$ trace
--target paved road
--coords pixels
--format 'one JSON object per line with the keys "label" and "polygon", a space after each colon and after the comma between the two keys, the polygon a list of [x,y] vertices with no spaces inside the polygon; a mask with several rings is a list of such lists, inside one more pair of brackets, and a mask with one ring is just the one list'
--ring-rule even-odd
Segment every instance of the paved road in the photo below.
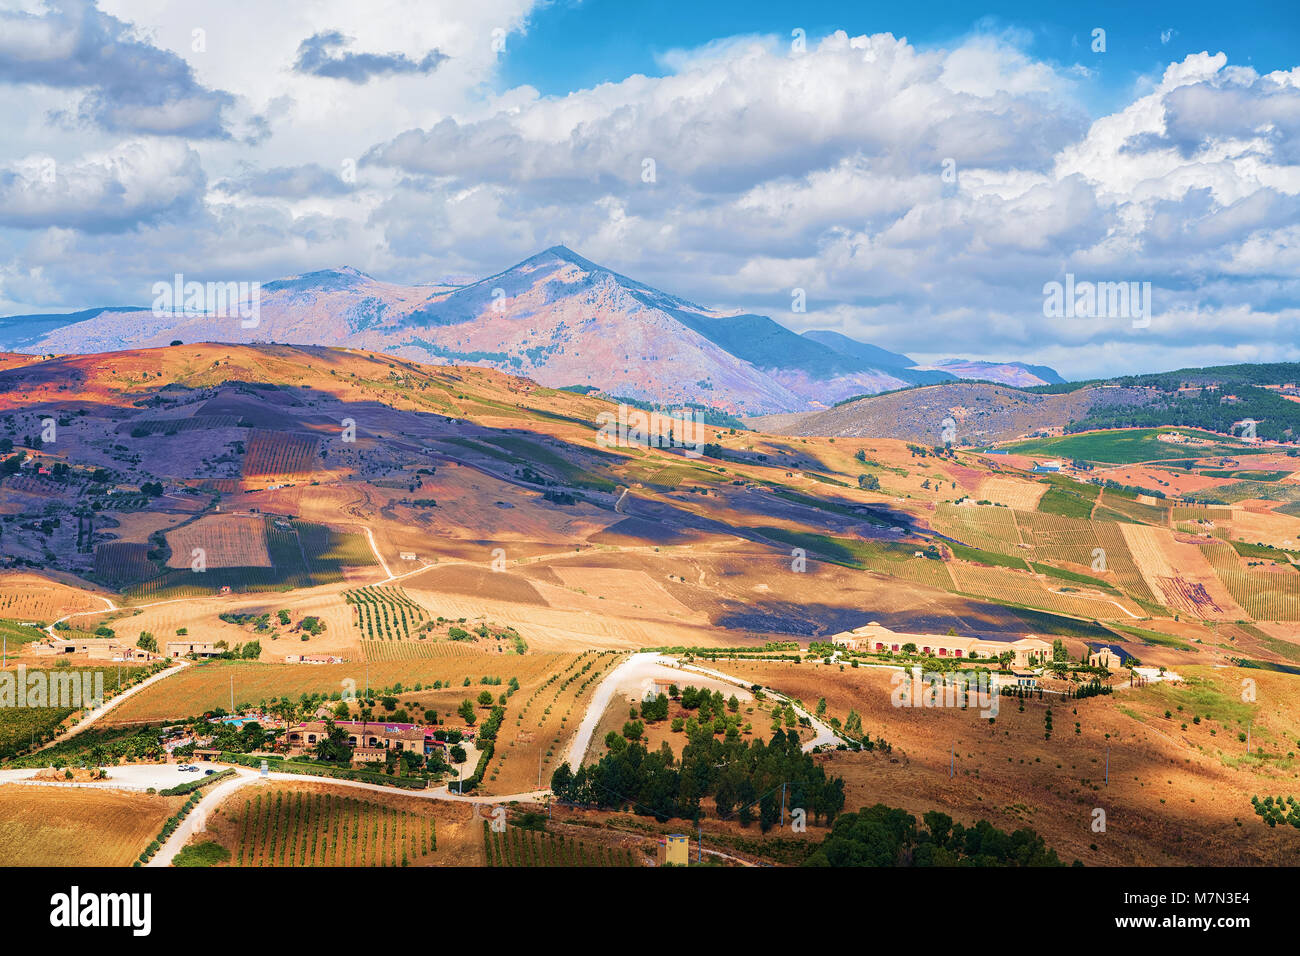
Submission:
{"label": "paved road", "polygon": [[124,701],[153,684],[181,671],[185,667],[189,666],[187,662],[177,659],[173,666],[168,667],[158,673],[131,687],[109,700],[102,706],[83,718],[80,722],[61,735],[38,748],[37,751],[43,750],[76,736],[94,724]]}
{"label": "paved road", "polygon": [[[800,715],[808,719],[815,733],[815,737],[801,745],[804,752],[809,752],[822,745],[835,745],[840,741],[831,727],[807,711],[795,701],[771,688],[765,687],[764,691],[767,696],[790,705]],[[753,685],[725,673],[693,664],[681,665],[682,669],[699,673],[748,689]]]}
{"label": "paved road", "polygon": [[631,655],[607,674],[598,686],[578,728],[568,752],[567,761],[572,769],[579,767],[601,718],[620,685],[648,675],[663,661],[672,659],[657,653],[637,653]]}
{"label": "paved road", "polygon": [[145,865],[151,867],[170,867],[175,857],[194,834],[203,832],[206,828],[208,814],[229,796],[242,787],[256,782],[258,778],[257,772],[247,768],[236,768],[236,776],[222,781],[204,792],[204,796],[166,841],[155,856]]}

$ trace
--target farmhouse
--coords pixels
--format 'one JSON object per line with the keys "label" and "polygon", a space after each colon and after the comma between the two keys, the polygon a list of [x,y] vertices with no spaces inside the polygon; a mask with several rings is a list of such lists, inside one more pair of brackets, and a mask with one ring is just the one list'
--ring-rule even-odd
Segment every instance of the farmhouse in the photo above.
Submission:
{"label": "farmhouse", "polygon": [[[370,721],[336,721],[335,725],[346,733],[348,745],[354,749],[354,760],[377,759],[372,752],[379,751],[381,759],[385,750],[399,751],[403,750],[426,754],[432,752],[433,740],[427,739],[424,727],[412,724],[399,724]],[[302,753],[315,747],[327,734],[326,721],[306,721],[289,728],[285,738],[291,753]]]}
{"label": "farmhouse", "polygon": [[71,640],[59,638],[52,638],[31,647],[30,651],[33,655],[44,656],[84,654],[91,660],[132,661],[146,661],[154,659],[155,655],[140,648],[124,644],[113,639],[91,639]]}
{"label": "farmhouse", "polygon": [[975,656],[988,659],[1009,651],[1014,655],[1013,663],[1018,666],[1027,666],[1050,657],[1051,645],[1031,635],[1009,642],[1001,642],[960,636],[918,634],[894,631],[875,621],[864,626],[834,635],[831,643],[849,650],[883,653],[899,653],[906,645],[915,645],[916,652],[940,657],[969,658]]}
{"label": "farmhouse", "polygon": [[291,654],[285,656],[285,663],[334,664],[345,662],[344,658],[335,655],[317,654]]}
{"label": "farmhouse", "polygon": [[1091,667],[1103,667],[1109,670],[1118,670],[1128,655],[1120,648],[1111,645],[1102,644],[1098,645],[1090,645],[1088,662]]}
{"label": "farmhouse", "polygon": [[192,655],[203,657],[211,657],[219,654],[212,641],[170,641],[165,644],[166,657],[175,658]]}

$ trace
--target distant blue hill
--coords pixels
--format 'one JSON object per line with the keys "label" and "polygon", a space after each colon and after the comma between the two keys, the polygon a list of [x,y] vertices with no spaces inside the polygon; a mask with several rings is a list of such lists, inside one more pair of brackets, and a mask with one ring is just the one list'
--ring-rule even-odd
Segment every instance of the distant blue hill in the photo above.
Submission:
{"label": "distant blue hill", "polygon": [[146,307],[123,306],[119,307],[96,307],[70,313],[55,313],[0,316],[0,351],[14,351],[37,341],[46,334],[59,328],[95,318],[103,314],[139,311]]}
{"label": "distant blue hill", "polygon": [[802,333],[803,337],[818,343],[867,367],[877,368],[913,384],[929,384],[956,380],[956,376],[938,370],[922,370],[914,368],[917,363],[907,355],[896,353],[868,343],[864,343],[835,331],[825,330],[809,330]]}

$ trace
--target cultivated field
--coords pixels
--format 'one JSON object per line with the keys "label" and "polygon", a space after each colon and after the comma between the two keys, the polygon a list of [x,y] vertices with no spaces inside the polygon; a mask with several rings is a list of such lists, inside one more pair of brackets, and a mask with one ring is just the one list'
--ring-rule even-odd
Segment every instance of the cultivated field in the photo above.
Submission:
{"label": "cultivated field", "polygon": [[[551,654],[501,655],[491,656],[451,657],[371,663],[367,666],[357,663],[307,665],[295,664],[214,662],[190,667],[135,694],[103,718],[110,725],[180,718],[231,705],[231,685],[237,706],[314,693],[330,695],[352,686],[361,694],[368,678],[371,690],[402,684],[402,699],[436,700],[442,711],[452,710],[465,696],[477,696],[482,676],[500,677],[504,682],[515,676],[525,688],[539,683],[572,656]],[[440,681],[444,690],[432,691],[433,683]],[[413,691],[417,682],[424,686],[421,692]]]}
{"label": "cultivated field", "polygon": [[484,784],[487,793],[525,792],[549,784],[550,776],[566,758],[567,745],[582,719],[599,682],[623,657],[615,652],[587,651],[558,662],[547,680],[512,697],[498,737],[489,778]]}
{"label": "cultivated field", "polygon": [[0,573],[0,618],[47,623],[70,613],[105,608],[104,601],[89,592],[53,582],[34,574],[20,573]]}
{"label": "cultivated field", "polygon": [[403,866],[424,864],[436,850],[436,824],[428,801],[412,802],[402,809],[367,799],[286,787],[258,787],[250,796],[241,791],[230,798],[224,808],[227,818],[222,824],[236,836],[230,850],[232,866]]}
{"label": "cultivated field", "polygon": [[252,429],[247,442],[247,452],[244,460],[243,475],[249,478],[282,478],[289,479],[306,477],[313,472],[316,462],[317,439],[313,437],[262,429]]}
{"label": "cultivated field", "polygon": [[268,551],[264,518],[257,515],[222,514],[206,516],[171,532],[166,537],[171,550],[168,567],[190,569],[195,559],[194,552],[199,550],[208,568],[257,567],[268,568],[273,565]]}
{"label": "cultivated field", "polygon": [[628,867],[640,865],[633,851],[625,848],[613,848],[606,844],[580,841],[563,835],[510,826],[503,832],[492,831],[487,821],[483,822],[487,865],[495,867]]}
{"label": "cultivated field", "polygon": [[185,799],[98,788],[68,788],[39,785],[8,784],[0,787],[0,866],[110,867],[131,865],[159,831],[164,821],[179,808]]}
{"label": "cultivated field", "polygon": [[344,598],[354,610],[353,624],[361,639],[366,642],[410,640],[415,636],[414,631],[429,618],[421,606],[412,601],[400,587],[374,586],[344,592]]}

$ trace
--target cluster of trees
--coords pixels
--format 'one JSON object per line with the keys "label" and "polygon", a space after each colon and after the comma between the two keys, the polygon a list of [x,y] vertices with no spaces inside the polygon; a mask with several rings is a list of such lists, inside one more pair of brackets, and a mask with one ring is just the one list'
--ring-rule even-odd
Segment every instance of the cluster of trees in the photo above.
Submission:
{"label": "cluster of trees", "polygon": [[[1193,427],[1225,435],[1232,433],[1233,424],[1244,419],[1257,420],[1255,432],[1260,439],[1290,441],[1300,432],[1300,404],[1291,402],[1268,390],[1248,385],[1238,385],[1230,388],[1202,389],[1199,393],[1167,394],[1149,404],[1104,406],[1093,407],[1087,415],[1067,426],[1066,431],[1073,432],[1102,428],[1178,426]],[[1226,394],[1233,394],[1236,400],[1224,401]]]}
{"label": "cluster of trees", "polygon": [[238,727],[232,724],[223,723],[217,724],[215,730],[203,720],[196,729],[200,733],[212,732],[212,742],[208,747],[225,751],[239,753],[247,753],[263,749],[272,741],[264,727],[256,721],[249,721]]}
{"label": "cluster of trees", "polygon": [[697,820],[704,814],[703,800],[712,798],[717,817],[737,820],[745,827],[757,819],[764,833],[780,818],[783,794],[787,809],[802,808],[816,822],[833,820],[844,806],[844,786],[842,778],[827,778],[824,770],[802,751],[798,735],[777,730],[769,741],[718,740],[707,727],[697,729],[684,747],[679,761],[666,743],[653,752],[637,741],[606,754],[597,764],[572,771],[567,762],[554,772],[550,785],[558,800],[580,805],[607,808],[626,807],[664,822],[672,818]]}
{"label": "cluster of trees", "polygon": [[1286,823],[1300,830],[1300,804],[1294,796],[1279,796],[1275,798],[1270,795],[1262,798],[1252,795],[1251,802],[1255,812],[1269,827],[1275,827],[1280,823]]}
{"label": "cluster of trees", "polygon": [[1009,835],[982,819],[969,829],[938,810],[928,812],[922,816],[923,826],[919,826],[915,817],[904,810],[878,805],[840,816],[834,821],[833,830],[804,862],[805,866],[840,867],[1060,866],[1064,864],[1033,829],[1019,829]]}

